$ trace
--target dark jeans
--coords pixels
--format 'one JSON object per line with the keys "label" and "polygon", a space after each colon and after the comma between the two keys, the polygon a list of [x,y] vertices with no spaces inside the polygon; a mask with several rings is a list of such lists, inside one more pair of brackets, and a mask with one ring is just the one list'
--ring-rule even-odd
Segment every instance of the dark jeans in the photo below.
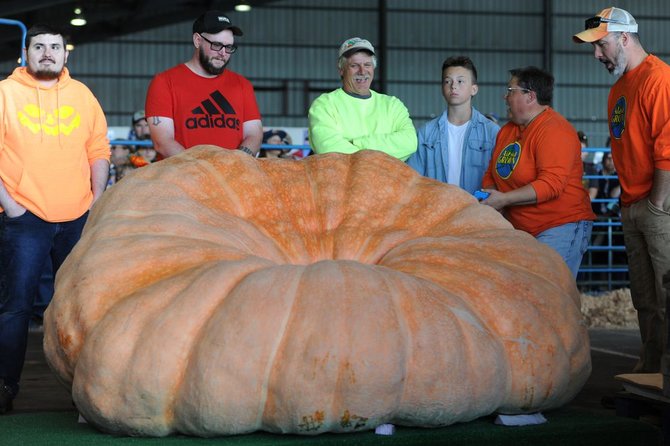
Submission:
{"label": "dark jeans", "polygon": [[20,217],[10,218],[4,213],[0,213],[0,377],[12,390],[15,395],[18,391],[19,381],[25,358],[29,322],[33,312],[33,305],[46,259],[50,257],[54,275],[79,239],[89,212],[77,219],[69,222],[54,223],[46,222],[28,211]]}
{"label": "dark jeans", "polygon": [[33,305],[33,314],[32,319],[33,321],[37,320],[41,324],[45,311],[52,298],[54,291],[54,275],[52,269],[52,263],[50,258],[47,258],[44,264],[38,286],[38,290]]}

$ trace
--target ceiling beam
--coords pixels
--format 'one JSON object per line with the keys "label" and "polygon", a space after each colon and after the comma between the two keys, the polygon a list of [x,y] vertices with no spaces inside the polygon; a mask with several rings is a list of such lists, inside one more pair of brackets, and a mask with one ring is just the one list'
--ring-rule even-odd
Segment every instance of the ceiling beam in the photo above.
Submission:
{"label": "ceiling beam", "polygon": [[72,0],[32,0],[30,1],[20,1],[0,2],[0,17],[4,17],[8,16],[28,13],[38,9],[42,9],[72,2]]}

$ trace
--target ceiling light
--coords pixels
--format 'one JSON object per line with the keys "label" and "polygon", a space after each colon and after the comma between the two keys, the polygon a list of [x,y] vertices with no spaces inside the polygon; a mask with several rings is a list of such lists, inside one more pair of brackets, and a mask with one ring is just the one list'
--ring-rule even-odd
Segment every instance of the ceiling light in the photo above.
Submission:
{"label": "ceiling light", "polygon": [[82,26],[86,25],[87,22],[82,12],[81,8],[75,8],[74,11],[75,16],[71,19],[70,24],[74,26]]}
{"label": "ceiling light", "polygon": [[69,52],[73,51],[75,47],[74,45],[75,44],[70,43],[66,44],[66,50]]}
{"label": "ceiling light", "polygon": [[251,5],[247,4],[249,3],[242,2],[242,3],[237,4],[234,9],[239,12],[247,12],[251,10]]}

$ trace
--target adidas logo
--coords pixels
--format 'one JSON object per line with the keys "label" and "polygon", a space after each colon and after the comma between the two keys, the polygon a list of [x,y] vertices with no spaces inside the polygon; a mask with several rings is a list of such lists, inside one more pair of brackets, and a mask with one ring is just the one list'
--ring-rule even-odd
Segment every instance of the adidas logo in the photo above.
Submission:
{"label": "adidas logo", "polygon": [[195,115],[203,115],[199,117],[196,116],[186,119],[186,129],[213,128],[229,128],[239,130],[240,126],[240,120],[233,116],[227,117],[224,115],[236,115],[235,110],[222,94],[218,90],[211,93],[207,99],[201,102],[201,106],[196,107],[191,111]]}

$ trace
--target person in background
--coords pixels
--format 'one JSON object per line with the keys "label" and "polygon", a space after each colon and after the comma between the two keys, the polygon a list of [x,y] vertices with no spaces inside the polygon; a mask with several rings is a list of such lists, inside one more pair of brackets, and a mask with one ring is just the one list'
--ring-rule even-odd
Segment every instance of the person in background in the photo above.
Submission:
{"label": "person in background", "polygon": [[378,150],[404,161],[417,149],[416,132],[407,109],[401,101],[395,97],[378,93],[371,89],[377,62],[374,48],[369,41],[358,37],[354,37],[344,41],[340,47],[337,64],[343,87],[321,95],[311,105],[308,113],[310,145],[315,153],[337,152],[350,154],[362,150]]}
{"label": "person in background", "polygon": [[89,210],[105,190],[109,168],[109,146],[105,116],[96,98],[84,84],[71,78],[66,67],[68,56],[65,37],[59,30],[47,25],[36,25],[28,29],[24,51],[26,66],[16,68],[8,78],[0,82],[0,253],[0,414],[10,411],[19,390],[19,383],[25,359],[29,322],[33,313],[33,304],[47,258],[51,261],[51,271],[55,274],[80,237]]}
{"label": "person in background", "polygon": [[[605,177],[597,180],[597,192],[595,198],[600,199],[619,199],[621,194],[621,188],[618,178],[606,178],[613,176],[618,176],[614,164],[612,154],[608,151],[603,157],[601,175]],[[595,214],[599,216],[611,217],[615,217],[619,216],[619,206],[618,202],[597,202],[592,205]]]}
{"label": "person in background", "polygon": [[156,151],[163,157],[173,156],[196,145],[209,144],[232,150],[240,150],[254,156],[258,153],[262,139],[263,129],[253,87],[247,79],[226,68],[237,48],[234,37],[243,35],[241,29],[233,24],[225,14],[219,11],[208,11],[196,19],[192,27],[193,55],[190,60],[155,76],[148,89],[145,107],[151,135]]}
{"label": "person in background", "polygon": [[589,198],[582,184],[581,147],[575,130],[568,121],[551,107],[554,79],[550,73],[535,67],[527,67],[510,70],[511,77],[504,97],[507,104],[510,121],[500,129],[492,157],[482,183],[483,190],[491,195],[481,202],[502,212],[515,228],[528,232],[560,254],[575,278],[590,240],[594,218]]}
{"label": "person in background", "polygon": [[[598,166],[594,161],[595,152],[588,152],[583,150],[589,147],[589,143],[588,138],[584,132],[580,130],[577,133],[582,149],[581,156],[584,175],[598,175],[600,170]],[[598,179],[583,179],[582,181],[585,189],[587,190],[589,197],[592,201],[596,197],[598,190]]]}
{"label": "person in background", "polygon": [[131,147],[127,145],[116,144],[111,146],[109,181],[109,186],[110,186],[121,180],[127,173],[133,169],[132,163],[130,163]]}
{"label": "person in background", "polygon": [[[263,135],[263,144],[276,145],[292,145],[292,139],[284,130],[273,129],[265,131]],[[263,149],[259,154],[259,158],[292,158],[290,149],[276,149]]]}
{"label": "person in background", "polygon": [[592,43],[594,57],[617,79],[609,93],[607,104],[612,157],[618,173],[621,190],[621,219],[629,268],[632,301],[637,311],[642,344],[640,359],[633,369],[633,373],[656,373],[661,371],[661,359],[666,349],[666,292],[663,286],[663,276],[670,271],[670,66],[657,57],[648,53],[641,44],[636,20],[628,11],[610,6],[585,21],[585,30],[572,36],[575,43]]}
{"label": "person in background", "polygon": [[151,140],[150,128],[147,120],[146,115],[144,110],[139,110],[134,112],[132,116],[132,127],[129,133],[128,138],[130,140]]}
{"label": "person in background", "polygon": [[422,175],[447,183],[457,185],[471,193],[480,188],[482,178],[489,164],[496,137],[500,127],[482,114],[472,106],[472,100],[478,91],[476,67],[468,57],[461,56],[447,58],[442,65],[442,94],[448,104],[441,116],[430,121],[421,127],[418,132],[418,149],[406,162]]}
{"label": "person in background", "polygon": [[[144,110],[139,110],[134,113],[132,117],[132,128],[129,133],[128,138],[130,140],[149,141],[151,140],[150,128]],[[129,156],[130,163],[133,168],[143,167],[155,161],[156,159],[156,152],[153,146],[142,145],[132,146]]]}
{"label": "person in background", "polygon": [[[619,199],[621,190],[618,178],[605,178],[617,175],[611,153],[607,151],[603,156],[601,173],[604,177],[597,180],[597,190],[596,199],[616,199],[616,201],[602,202],[592,202],[592,208],[598,219],[607,222],[620,221],[620,210]],[[600,229],[592,233],[592,246],[623,246],[624,242],[622,232],[611,226],[600,227]],[[606,251],[594,250],[591,254],[593,264],[606,268],[627,265],[627,257],[624,251]],[[627,275],[623,273],[609,273],[609,280],[626,280]],[[608,280],[608,273],[602,272],[597,276],[604,280]]]}

